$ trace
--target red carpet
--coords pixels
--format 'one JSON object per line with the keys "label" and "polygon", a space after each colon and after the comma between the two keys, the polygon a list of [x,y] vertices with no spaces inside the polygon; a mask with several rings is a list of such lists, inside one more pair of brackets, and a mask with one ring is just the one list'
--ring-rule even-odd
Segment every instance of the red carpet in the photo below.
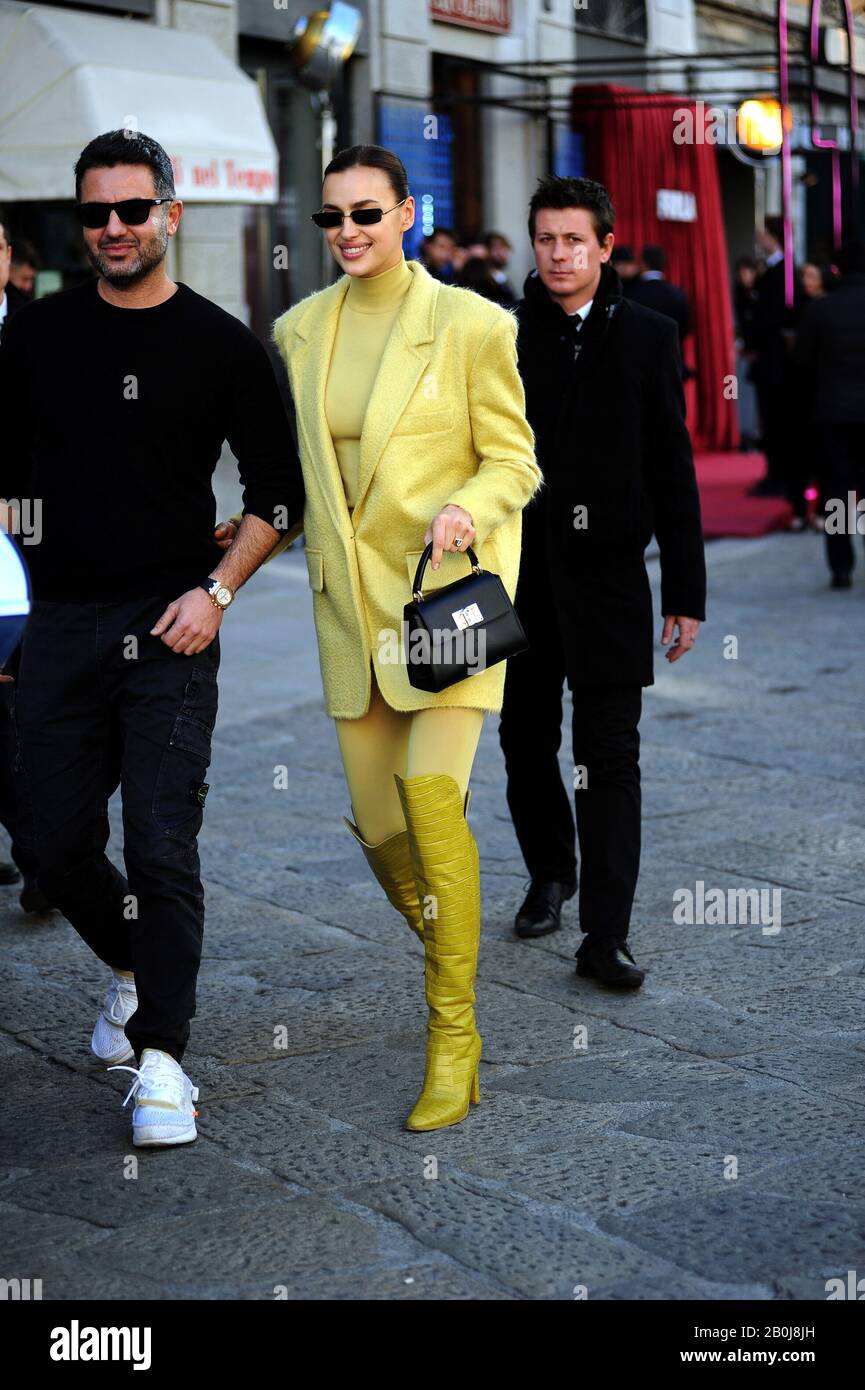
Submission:
{"label": "red carpet", "polygon": [[792,508],[785,499],[776,497],[749,497],[746,490],[765,474],[765,459],[763,453],[699,453],[695,460],[705,538],[762,536],[776,530],[786,529],[792,515]]}

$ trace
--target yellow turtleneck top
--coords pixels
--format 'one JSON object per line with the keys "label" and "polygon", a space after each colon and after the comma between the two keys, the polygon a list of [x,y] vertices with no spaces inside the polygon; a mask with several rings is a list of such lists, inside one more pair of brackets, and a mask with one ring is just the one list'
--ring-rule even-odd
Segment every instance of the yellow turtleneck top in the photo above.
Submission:
{"label": "yellow turtleneck top", "polygon": [[341,307],[325,391],[325,414],[337,457],[349,510],[353,509],[356,499],[361,434],[367,407],[384,350],[404,298],[414,279],[404,257],[395,266],[371,278],[352,277]]}

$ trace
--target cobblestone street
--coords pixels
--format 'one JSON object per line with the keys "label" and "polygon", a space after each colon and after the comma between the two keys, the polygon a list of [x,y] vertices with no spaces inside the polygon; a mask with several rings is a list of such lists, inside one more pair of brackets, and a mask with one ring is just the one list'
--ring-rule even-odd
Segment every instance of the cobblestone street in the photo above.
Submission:
{"label": "cobblestone street", "polygon": [[[580,939],[574,902],[566,906],[562,933],[522,944],[511,930],[526,878],[507,812],[495,719],[488,719],[476,765],[471,816],[481,853],[484,910],[477,1011],[482,1038],[481,1103],[460,1126],[424,1136],[401,1128],[422,1081],[425,1019],[421,947],[384,899],[340,818],[349,810],[332,726],[323,711],[303,551],[293,550],[255,577],[224,623],[221,705],[201,847],[208,911],[197,1015],[184,1067],[200,1090],[197,1144],[172,1151],[133,1151],[124,1073],[106,1073],[89,1054],[89,1037],[108,974],[61,918],[24,919],[13,887],[2,889],[4,1109],[3,1276],[43,1280],[43,1298],[536,1299],[825,1299],[826,1280],[865,1270],[865,1011],[865,826],[863,822],[865,586],[860,562],[852,592],[830,592],[818,536],[785,535],[709,546],[710,615],[694,653],[670,669],[660,656],[643,718],[644,851],[630,944],[648,979],[638,995],[619,998],[575,977],[573,956]],[[780,889],[780,923],[674,921],[676,892],[718,889]],[[288,767],[287,789],[273,787],[278,766]],[[111,852],[120,861],[119,806]]]}

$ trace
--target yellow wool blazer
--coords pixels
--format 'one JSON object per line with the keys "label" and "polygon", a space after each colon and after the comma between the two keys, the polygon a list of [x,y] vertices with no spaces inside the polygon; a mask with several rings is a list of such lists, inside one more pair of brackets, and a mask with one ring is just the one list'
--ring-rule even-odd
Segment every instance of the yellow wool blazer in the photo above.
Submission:
{"label": "yellow wool blazer", "polygon": [[[407,291],[381,361],[363,425],[356,506],[350,514],[325,413],[325,388],[341,305],[350,282],[349,276],[299,302],[274,323],[273,336],[286,368],[293,396],[306,494],[303,528],[327,714],[335,718],[359,718],[368,711],[371,660],[382,695],[390,706],[401,711],[453,706],[500,710],[506,665],[502,662],[435,695],[412,688],[404,660],[393,660],[396,643],[402,652],[403,607],[411,598],[412,581],[431,519],[449,502],[467,509],[478,532],[474,545],[483,567],[498,573],[513,598],[519,569],[522,509],[541,483],[516,360],[515,316],[468,290],[439,284],[418,262],[409,262],[414,281]],[[466,557],[446,552],[437,573],[428,565],[423,589],[431,590],[469,573]]]}

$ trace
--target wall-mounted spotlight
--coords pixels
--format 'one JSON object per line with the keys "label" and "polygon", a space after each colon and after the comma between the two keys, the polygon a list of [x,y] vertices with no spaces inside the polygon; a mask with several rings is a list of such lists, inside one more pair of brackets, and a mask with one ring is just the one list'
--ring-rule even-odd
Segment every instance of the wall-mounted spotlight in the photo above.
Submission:
{"label": "wall-mounted spotlight", "polygon": [[332,86],[355,49],[360,37],[363,21],[361,13],[356,7],[341,0],[334,0],[329,9],[320,9],[297,21],[294,29],[291,60],[295,68],[298,82],[314,91],[326,91]]}

